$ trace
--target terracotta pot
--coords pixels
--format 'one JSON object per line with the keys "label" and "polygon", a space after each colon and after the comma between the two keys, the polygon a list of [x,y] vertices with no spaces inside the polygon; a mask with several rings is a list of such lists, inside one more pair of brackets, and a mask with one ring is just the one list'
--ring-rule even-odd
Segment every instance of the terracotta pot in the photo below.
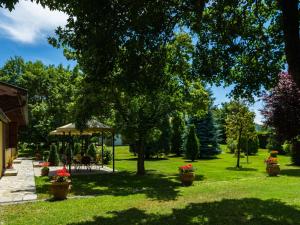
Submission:
{"label": "terracotta pot", "polygon": [[51,187],[51,192],[54,198],[54,199],[58,200],[62,200],[67,198],[67,195],[69,191],[70,187],[70,181],[61,182],[51,181],[51,183],[52,183],[50,187]]}
{"label": "terracotta pot", "polygon": [[280,169],[279,164],[268,164],[266,168],[266,170],[270,177],[271,176],[276,176],[280,173]]}
{"label": "terracotta pot", "polygon": [[184,173],[180,174],[180,179],[181,181],[184,186],[188,186],[192,185],[193,182],[195,178],[195,176],[193,172],[188,172],[190,173]]}

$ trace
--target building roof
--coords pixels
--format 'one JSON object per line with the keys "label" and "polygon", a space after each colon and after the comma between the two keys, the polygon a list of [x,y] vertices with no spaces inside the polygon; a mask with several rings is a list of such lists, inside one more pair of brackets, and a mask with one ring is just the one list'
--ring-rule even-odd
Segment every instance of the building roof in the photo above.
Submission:
{"label": "building roof", "polygon": [[16,122],[20,125],[27,125],[28,123],[28,116],[27,95],[27,90],[4,82],[0,82],[0,109],[1,107],[3,113],[8,117],[11,122]]}

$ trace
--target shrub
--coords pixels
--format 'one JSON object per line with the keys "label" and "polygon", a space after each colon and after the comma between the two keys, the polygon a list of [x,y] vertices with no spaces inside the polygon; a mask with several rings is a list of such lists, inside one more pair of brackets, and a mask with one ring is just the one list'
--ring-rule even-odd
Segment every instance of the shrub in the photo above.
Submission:
{"label": "shrub", "polygon": [[235,152],[237,148],[237,141],[233,139],[229,138],[227,138],[227,147],[230,152],[231,153],[235,153]]}
{"label": "shrub", "polygon": [[112,158],[112,154],[110,150],[104,149],[103,156],[103,164],[109,164],[111,162]]}
{"label": "shrub", "polygon": [[280,143],[277,139],[273,134],[271,134],[268,139],[268,143],[266,147],[269,151],[275,150],[279,152],[279,154],[282,154],[283,153],[281,144]]}
{"label": "shrub", "polygon": [[292,150],[291,152],[291,156],[293,157],[291,157],[293,164],[298,165],[296,166],[300,166],[300,143],[299,139],[297,142],[296,139],[292,145],[291,150]]}
{"label": "shrub", "polygon": [[291,143],[289,141],[285,141],[283,145],[282,146],[282,150],[287,154],[291,153],[292,147]]}
{"label": "shrub", "polygon": [[73,154],[75,155],[80,154],[81,150],[81,146],[80,143],[75,143],[74,146],[74,150]]}
{"label": "shrub", "polygon": [[97,150],[95,145],[93,142],[91,145],[90,143],[87,154],[94,159],[96,159]]}
{"label": "shrub", "polygon": [[263,149],[266,149],[267,147],[268,141],[268,137],[269,139],[270,134],[265,132],[258,132],[257,134],[259,141],[259,147]]}
{"label": "shrub", "polygon": [[256,153],[258,152],[259,144],[258,138],[257,136],[255,137],[247,140],[246,138],[242,138],[241,141],[241,148],[244,153],[247,154],[248,151],[249,155],[257,154]]}
{"label": "shrub", "polygon": [[171,145],[171,152],[179,156],[182,154],[183,150],[183,136],[185,128],[184,120],[180,114],[176,114],[172,120],[172,126]]}
{"label": "shrub", "polygon": [[49,156],[50,152],[48,151],[44,151],[43,154],[43,159],[44,161],[48,161]]}
{"label": "shrub", "polygon": [[59,163],[59,157],[57,151],[57,146],[54,144],[53,143],[50,147],[50,151],[48,161],[53,166],[57,166]]}
{"label": "shrub", "polygon": [[187,136],[186,147],[186,152],[185,150],[186,155],[186,159],[187,158],[193,161],[196,159],[199,154],[199,141],[195,132],[195,126],[193,125],[191,125],[189,129],[189,132]]}

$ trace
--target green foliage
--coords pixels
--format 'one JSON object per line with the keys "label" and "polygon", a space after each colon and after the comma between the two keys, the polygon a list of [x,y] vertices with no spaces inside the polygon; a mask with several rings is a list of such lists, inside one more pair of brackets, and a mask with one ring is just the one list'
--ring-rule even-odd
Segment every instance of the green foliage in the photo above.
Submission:
{"label": "green foliage", "polygon": [[73,154],[75,155],[80,154],[81,150],[81,144],[77,142],[74,144],[74,150]]}
{"label": "green foliage", "polygon": [[242,151],[246,154],[248,153],[249,155],[253,155],[257,153],[259,148],[259,141],[257,136],[255,135],[250,138],[242,138],[241,141],[241,147]]}
{"label": "green foliage", "polygon": [[237,141],[231,138],[227,138],[227,147],[230,152],[231,153],[235,153],[235,152],[237,149]]}
{"label": "green foliage", "polygon": [[88,149],[87,154],[94,159],[96,159],[97,150],[95,144],[93,143],[89,145]]}
{"label": "green foliage", "polygon": [[237,167],[239,167],[240,158],[240,154],[242,146],[242,139],[244,139],[246,143],[251,139],[255,140],[256,134],[254,120],[254,113],[250,112],[248,108],[244,103],[238,101],[234,101],[230,103],[229,109],[229,113],[226,120],[226,131],[227,139],[232,139],[237,141]]}
{"label": "green foliage", "polygon": [[299,166],[300,166],[300,140],[294,140],[292,144],[291,153],[291,159],[293,164]]}
{"label": "green foliage", "polygon": [[7,61],[0,70],[0,80],[22,87],[28,90],[28,102],[29,124],[21,133],[21,140],[29,143],[33,142],[37,143],[44,142],[48,142],[48,133],[58,127],[74,119],[72,113],[78,89],[83,76],[76,67],[72,70],[69,68],[65,68],[61,65],[57,66],[52,65],[48,66],[39,61],[33,62],[26,62],[20,57],[15,57]]}
{"label": "green foliage", "polygon": [[204,117],[200,119],[195,118],[191,121],[196,127],[196,132],[197,136],[201,141],[200,158],[209,158],[215,156],[215,155],[220,153],[220,152],[218,144],[218,133],[217,129],[212,113],[212,109],[210,108],[207,113]]}
{"label": "green foliage", "polygon": [[59,156],[57,152],[57,146],[55,144],[51,144],[50,148],[50,152],[48,160],[52,166],[57,166],[59,163]]}
{"label": "green foliage", "polygon": [[285,152],[287,154],[291,153],[292,149],[292,143],[291,142],[286,140],[283,144],[282,147],[283,152]]}
{"label": "green foliage", "polygon": [[195,129],[195,125],[191,124],[193,125],[190,125],[189,130],[187,136],[186,144],[185,146],[185,150],[186,158],[192,160],[192,161],[196,160],[199,155],[199,151],[200,147],[199,140],[196,134]]}
{"label": "green foliage", "polygon": [[269,151],[270,151],[274,150],[279,152],[279,154],[280,154],[284,153],[282,151],[282,145],[278,139],[279,138],[275,135],[274,134],[270,134],[269,138],[268,139],[268,143],[266,147]]}
{"label": "green foliage", "polygon": [[172,127],[171,146],[171,152],[179,156],[183,153],[183,137],[185,130],[185,124],[181,114],[176,113],[172,119]]}
{"label": "green foliage", "polygon": [[108,164],[112,161],[112,152],[110,150],[106,149],[104,149],[103,154],[103,164],[107,165]]}
{"label": "green foliage", "polygon": [[259,141],[259,147],[263,149],[266,149],[267,147],[268,141],[268,137],[269,139],[270,133],[268,132],[257,132],[257,134]]}

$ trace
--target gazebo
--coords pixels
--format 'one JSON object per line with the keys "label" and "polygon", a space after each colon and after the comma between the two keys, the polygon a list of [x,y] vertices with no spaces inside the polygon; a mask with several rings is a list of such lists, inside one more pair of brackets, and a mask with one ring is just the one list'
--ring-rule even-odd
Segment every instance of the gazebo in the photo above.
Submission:
{"label": "gazebo", "polygon": [[[93,120],[89,120],[86,125],[85,129],[81,130],[77,129],[75,125],[75,123],[70,123],[57,128],[56,130],[50,132],[49,135],[52,135],[64,137],[63,138],[62,144],[64,148],[64,142],[66,137],[69,137],[70,142],[69,143],[72,148],[74,148],[74,143],[72,137],[75,136],[81,136],[79,137],[87,136],[91,136],[95,134],[101,135],[102,142],[101,140],[102,149],[101,154],[102,152],[102,158],[103,160],[104,146],[103,144],[104,140],[104,133],[106,132],[111,133],[112,137],[112,142],[113,168],[113,172],[115,172],[115,146],[114,142],[115,136],[114,129],[94,119]],[[71,173],[71,164],[72,164],[70,155],[68,155],[69,166],[69,170]],[[103,163],[102,161],[102,165],[103,167]]]}

